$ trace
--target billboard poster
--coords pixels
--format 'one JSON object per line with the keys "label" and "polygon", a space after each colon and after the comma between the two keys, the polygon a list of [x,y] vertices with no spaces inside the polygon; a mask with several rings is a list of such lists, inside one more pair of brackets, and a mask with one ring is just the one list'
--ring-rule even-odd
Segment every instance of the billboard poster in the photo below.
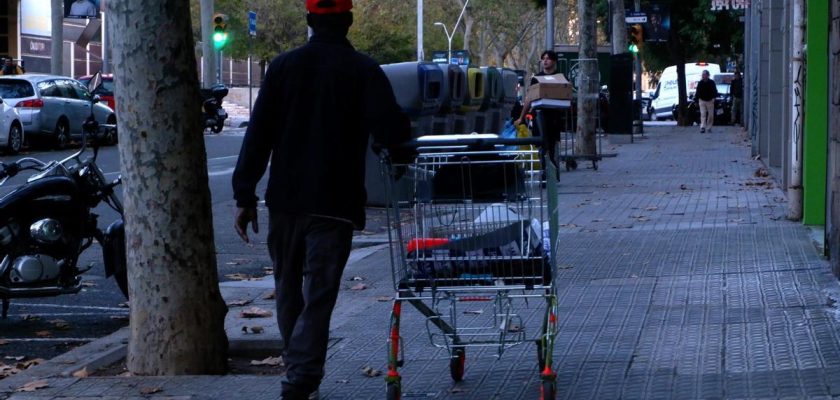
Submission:
{"label": "billboard poster", "polygon": [[670,29],[670,13],[667,6],[658,4],[651,4],[647,7],[645,7],[644,11],[647,15],[647,23],[645,24],[644,31],[645,41],[652,42],[667,42]]}

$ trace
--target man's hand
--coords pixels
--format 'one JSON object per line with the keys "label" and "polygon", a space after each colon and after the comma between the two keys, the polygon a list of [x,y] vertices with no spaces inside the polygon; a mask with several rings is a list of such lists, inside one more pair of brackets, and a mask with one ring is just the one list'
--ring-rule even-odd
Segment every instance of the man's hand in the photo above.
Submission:
{"label": "man's hand", "polygon": [[247,207],[245,208],[239,207],[236,212],[235,219],[235,229],[238,234],[246,243],[250,243],[247,232],[247,229],[249,222],[252,226],[253,233],[259,233],[256,207]]}

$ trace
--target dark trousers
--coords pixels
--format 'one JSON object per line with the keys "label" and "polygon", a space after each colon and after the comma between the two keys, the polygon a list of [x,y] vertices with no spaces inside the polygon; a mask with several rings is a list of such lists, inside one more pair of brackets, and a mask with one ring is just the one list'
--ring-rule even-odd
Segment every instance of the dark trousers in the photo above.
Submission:
{"label": "dark trousers", "polygon": [[268,239],[269,252],[273,261],[278,325],[284,342],[283,358],[287,368],[286,376],[282,384],[284,398],[305,398],[311,392],[317,389],[323,377],[329,334],[329,324],[340,286],[342,273],[350,254],[353,229],[351,223],[327,218],[270,212]]}

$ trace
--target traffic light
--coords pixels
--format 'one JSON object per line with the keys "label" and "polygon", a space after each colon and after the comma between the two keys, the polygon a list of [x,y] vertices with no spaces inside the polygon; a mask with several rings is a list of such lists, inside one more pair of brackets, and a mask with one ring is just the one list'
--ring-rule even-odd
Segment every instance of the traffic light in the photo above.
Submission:
{"label": "traffic light", "polygon": [[214,48],[217,50],[224,48],[228,41],[228,36],[226,23],[228,18],[225,14],[216,13],[213,17],[214,28],[212,38],[214,44]]}
{"label": "traffic light", "polygon": [[630,43],[628,47],[628,51],[635,54],[640,50],[643,45],[644,41],[643,36],[643,29],[642,25],[638,24],[634,24],[628,28],[628,39]]}

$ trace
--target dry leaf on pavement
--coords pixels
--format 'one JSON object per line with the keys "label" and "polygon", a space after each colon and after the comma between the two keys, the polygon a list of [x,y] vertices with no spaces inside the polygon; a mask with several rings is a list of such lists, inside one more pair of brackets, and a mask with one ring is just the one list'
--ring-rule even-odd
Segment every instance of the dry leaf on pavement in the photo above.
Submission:
{"label": "dry leaf on pavement", "polygon": [[27,369],[45,362],[45,360],[41,358],[37,358],[31,360],[20,362],[15,366],[19,369]]}
{"label": "dry leaf on pavement", "polygon": [[262,360],[252,360],[250,364],[254,366],[272,366],[270,367],[283,366],[284,364],[281,356],[276,357],[269,357]]}
{"label": "dry leaf on pavement", "polygon": [[275,299],[275,293],[276,292],[272,291],[268,293],[261,299],[266,300],[271,300]]}
{"label": "dry leaf on pavement", "polygon": [[66,321],[60,319],[57,319],[53,320],[47,321],[52,324],[53,324],[56,329],[63,330],[67,330],[71,328],[71,325]]}
{"label": "dry leaf on pavement", "polygon": [[466,310],[465,309],[464,314],[471,315],[481,315],[483,312],[483,310],[479,309],[475,310]]}
{"label": "dry leaf on pavement", "polygon": [[92,281],[83,281],[81,284],[82,287],[95,287],[96,285],[96,283]]}
{"label": "dry leaf on pavement", "polygon": [[38,381],[33,381],[26,384],[16,389],[16,392],[32,392],[44,388],[49,387],[47,380],[36,380]]}
{"label": "dry leaf on pavement", "polygon": [[374,369],[368,366],[365,366],[362,370],[362,374],[368,377],[377,377],[381,375],[382,373],[381,371]]}
{"label": "dry leaf on pavement", "polygon": [[265,310],[258,307],[251,307],[251,308],[244,310],[240,313],[240,318],[265,318],[270,317],[273,315],[271,311]]}
{"label": "dry leaf on pavement", "polygon": [[243,299],[241,300],[234,300],[227,303],[227,306],[232,307],[240,306],[244,306],[249,304],[253,302],[250,300]]}
{"label": "dry leaf on pavement", "polygon": [[246,334],[250,331],[252,333],[256,334],[260,334],[264,332],[264,328],[261,326],[253,326],[249,327],[247,326],[243,326],[242,328],[242,332]]}
{"label": "dry leaf on pavement", "polygon": [[363,283],[359,283],[349,288],[352,290],[364,290],[368,288],[368,285],[367,285]]}
{"label": "dry leaf on pavement", "polygon": [[129,308],[129,302],[127,301],[125,302],[119,303],[118,306],[120,308]]}
{"label": "dry leaf on pavement", "polygon": [[233,280],[243,281],[247,281],[254,280],[254,279],[251,275],[240,273],[236,273],[234,274],[228,274],[224,276],[227,278]]}
{"label": "dry leaf on pavement", "polygon": [[388,302],[393,300],[393,297],[389,296],[382,296],[375,299],[379,302]]}
{"label": "dry leaf on pavement", "polygon": [[161,392],[163,389],[160,387],[145,387],[140,389],[140,394],[146,395]]}
{"label": "dry leaf on pavement", "polygon": [[361,281],[365,280],[365,278],[360,276],[355,276],[348,280],[353,281]]}
{"label": "dry leaf on pavement", "polygon": [[86,378],[90,376],[90,374],[86,367],[73,373],[72,376],[78,378]]}
{"label": "dry leaf on pavement", "polygon": [[45,331],[39,331],[35,332],[35,336],[39,338],[45,338],[52,337],[52,333],[49,331],[43,330]]}
{"label": "dry leaf on pavement", "polygon": [[38,316],[27,314],[20,317],[25,321],[35,321],[40,319],[40,317]]}
{"label": "dry leaf on pavement", "polygon": [[4,339],[0,339],[0,345],[5,345],[9,343],[8,341]]}

